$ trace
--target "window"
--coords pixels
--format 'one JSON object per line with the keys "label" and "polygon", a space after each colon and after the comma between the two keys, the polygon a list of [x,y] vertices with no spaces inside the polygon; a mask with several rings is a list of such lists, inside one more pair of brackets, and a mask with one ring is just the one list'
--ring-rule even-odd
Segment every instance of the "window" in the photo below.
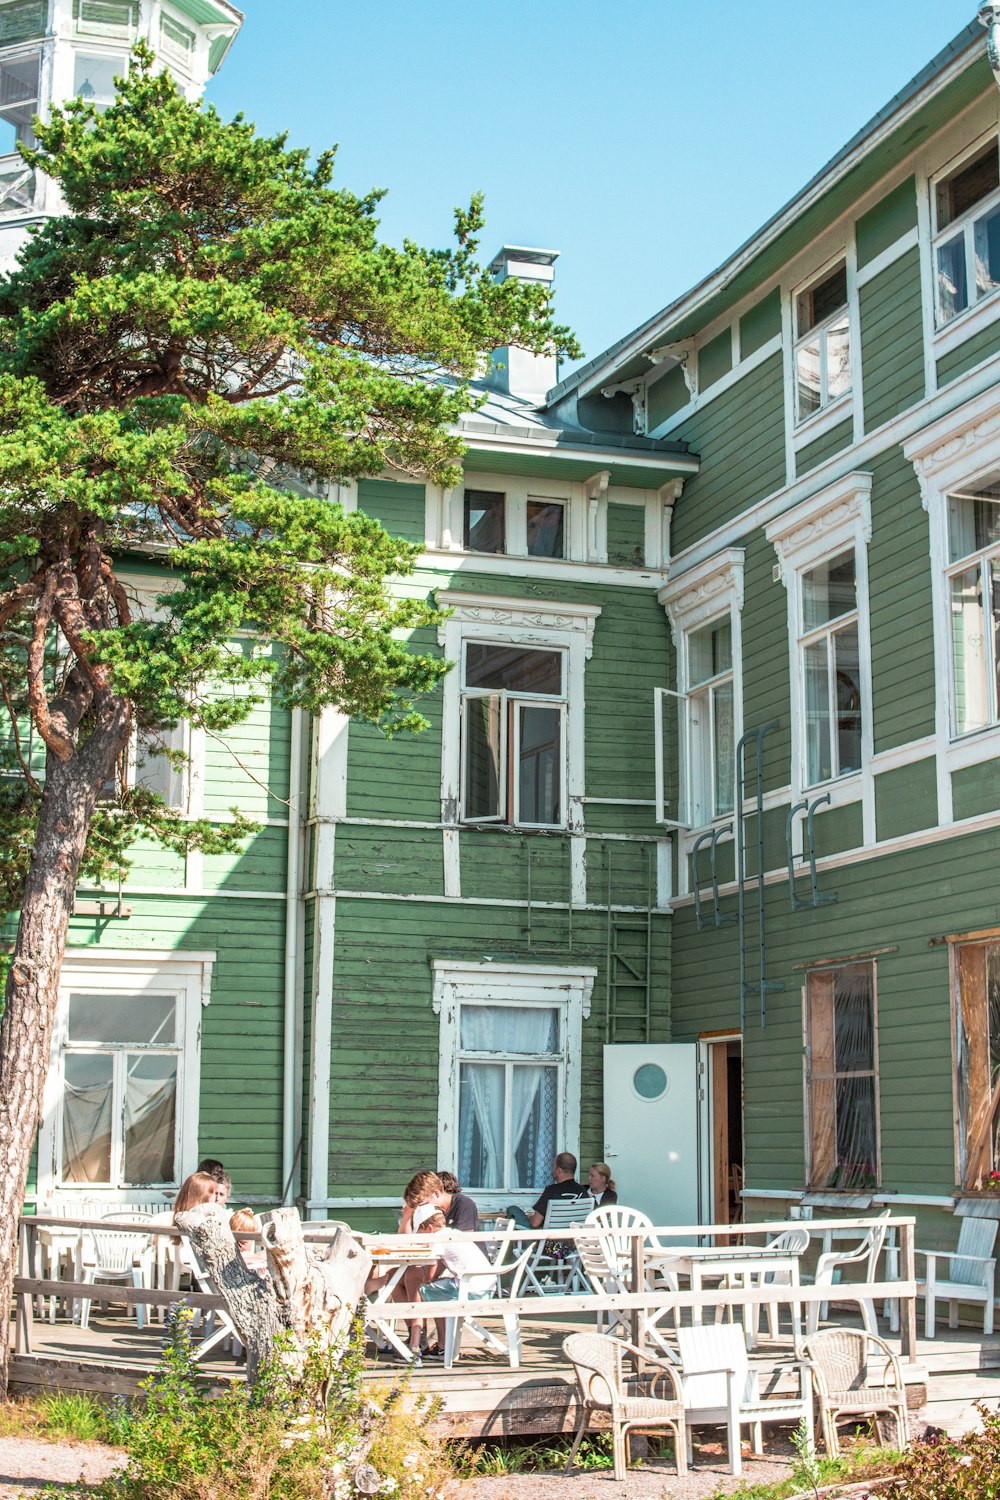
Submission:
{"label": "window", "polygon": [[958,490],[947,495],[947,575],[951,630],[952,698],[952,733],[959,736],[1000,722],[1000,513],[1000,482],[994,480],[966,490]]}
{"label": "window", "polygon": [[663,705],[677,704],[677,733],[680,781],[677,816],[684,825],[694,830],[734,811],[735,747],[742,731],[740,676],[740,618],[743,600],[744,551],[733,547],[680,575],[662,588],[657,596],[667,610],[677,653],[677,692],[659,688],[654,699],[654,720],[656,724],[657,805],[662,822],[665,805],[662,770],[672,751],[663,740]]}
{"label": "window", "polygon": [[682,777],[686,785],[686,819],[695,828],[734,810],[734,688],[731,620],[727,618],[709,624],[690,634],[687,640],[687,693],[686,732],[682,746]]}
{"label": "window", "polygon": [[466,489],[464,500],[464,545],[467,550],[491,553],[505,553],[505,495],[501,492]]}
{"label": "window", "polygon": [[508,823],[530,826],[561,826],[564,821],[563,776],[564,757],[563,736],[565,701],[563,650],[524,649],[516,645],[467,641],[464,646],[462,719],[463,813],[464,821]]}
{"label": "window", "polygon": [[[795,506],[764,528],[779,558],[779,575],[787,590],[792,710],[792,789],[795,801],[804,789],[852,777],[829,791],[835,806],[861,795],[860,776],[870,760],[872,741],[867,546],[871,536],[871,473],[859,471],[847,475]],[[865,841],[875,838],[871,799],[862,796]]]}
{"label": "window", "polygon": [[556,965],[521,965],[435,960],[433,1002],[440,1019],[439,1159],[455,1162],[459,1179],[478,1195],[536,1193],[550,1179],[552,1158],[560,1149],[574,1150],[579,1131],[580,1093],[580,1045],[582,1022],[588,1014],[596,969]]}
{"label": "window", "polygon": [[103,112],[115,101],[115,78],[126,75],[128,71],[128,59],[124,55],[110,54],[81,54],[76,54],[74,68],[74,94]]}
{"label": "window", "polygon": [[580,828],[584,788],[584,673],[600,608],[593,605],[441,590],[435,596],[440,607],[451,612],[438,633],[445,657],[462,665],[446,677],[443,689],[442,748],[442,822],[453,828],[460,820],[481,826],[504,825]]}
{"label": "window", "polygon": [[860,769],[862,762],[862,687],[860,669],[856,566],[853,548],[803,573],[801,582],[800,667],[804,684],[806,773],[807,785],[814,785]]}
{"label": "window", "polygon": [[73,0],[74,29],[78,34],[130,41],[138,27],[139,11],[138,0]]}
{"label": "window", "polygon": [[801,422],[846,395],[851,388],[849,312],[846,262],[842,261],[795,295],[794,302],[796,341],[794,353],[796,404],[796,421]]}
{"label": "window", "polygon": [[1000,1122],[998,1116],[1000,1073],[1000,935],[988,942],[952,945],[952,989],[955,1013],[955,1048],[958,1137],[958,1182],[965,1190],[977,1190],[992,1171],[1000,1168]]}
{"label": "window", "polygon": [[170,955],[119,954],[112,950],[83,954],[69,950],[65,959],[39,1148],[39,1191],[46,1198],[53,1188],[127,1190],[177,1185],[197,1153],[200,1010],[209,997],[214,953],[181,953]]}
{"label": "window", "polygon": [[[25,55],[0,62],[0,119],[5,127],[0,144],[4,152],[13,152],[17,143],[33,148],[37,144],[32,128],[32,122],[39,109],[40,69],[40,52],[34,51]],[[21,169],[27,171],[22,162]]]}
{"label": "window", "polygon": [[529,498],[527,502],[527,551],[529,556],[553,558],[565,557],[565,507],[563,503],[549,500]]}
{"label": "window", "polygon": [[935,274],[938,324],[943,325],[994,290],[1000,283],[1000,163],[997,140],[993,139],[972,157],[936,181],[933,194],[936,234],[934,242]]}
{"label": "window", "polygon": [[812,1189],[854,1189],[878,1187],[880,1179],[879,1122],[875,962],[869,961],[810,972],[805,991],[806,1100],[808,1129],[807,1185]]}

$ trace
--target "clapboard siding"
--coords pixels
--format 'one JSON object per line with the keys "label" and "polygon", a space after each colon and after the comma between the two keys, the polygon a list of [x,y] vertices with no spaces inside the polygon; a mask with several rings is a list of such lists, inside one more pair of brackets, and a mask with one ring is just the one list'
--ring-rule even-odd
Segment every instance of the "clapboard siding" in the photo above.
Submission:
{"label": "clapboard siding", "polygon": [[935,695],[932,610],[927,517],[922,508],[915,473],[898,448],[893,448],[872,464],[872,538],[869,548],[869,605],[872,645],[873,712],[876,752],[898,746],[933,732],[935,717]]}
{"label": "clapboard siding", "polygon": [[860,289],[861,343],[865,430],[870,431],[921,399],[924,394],[924,362],[919,249],[914,247]]}
{"label": "clapboard siding", "polygon": [[801,477],[850,445],[853,435],[853,419],[849,416],[842,422],[838,423],[813,441],[797,449],[795,461],[796,476]]}
{"label": "clapboard siding", "polygon": [[644,565],[645,525],[645,511],[643,506],[609,502],[607,508],[607,557],[610,564],[629,567],[640,567]]}
{"label": "clapboard siding", "polygon": [[785,483],[782,359],[779,352],[705,404],[671,431],[670,437],[685,441],[701,459],[701,471],[686,482],[682,496],[675,506],[672,536],[672,547],[677,553]]}
{"label": "clapboard siding", "polygon": [[937,819],[937,783],[935,762],[931,757],[906,766],[899,767],[879,775],[875,778],[876,825],[878,840],[886,840],[935,826]]}
{"label": "clapboard siding", "polygon": [[[343,901],[338,902],[338,931],[334,974],[329,1193],[333,1196],[397,1194],[413,1170],[437,1163],[438,1017],[433,1011],[431,958],[436,954],[475,959],[501,954],[513,960],[524,956],[524,909],[409,903]],[[536,912],[536,944],[551,962],[592,963],[599,967],[590,1020],[583,1026],[581,1159],[599,1160],[603,1145],[601,1116],[606,922],[602,914],[575,912],[572,951],[569,947],[565,913]],[[669,1036],[666,991],[669,974],[669,917],[659,917],[654,924],[655,966],[658,977],[657,1036]]]}
{"label": "clapboard siding", "polygon": [[380,480],[361,480],[358,485],[358,509],[379,522],[389,534],[413,542],[423,542],[425,533],[425,487],[421,484]]}
{"label": "clapboard siding", "polygon": [[778,725],[764,740],[764,785],[767,792],[789,783],[791,748],[789,656],[786,591],[782,584],[774,581],[772,574],[776,559],[773,547],[759,530],[743,539],[745,551],[744,580],[745,598],[742,622],[743,652],[744,730],[754,729],[776,720]]}
{"label": "clapboard siding", "polygon": [[[878,961],[878,986],[883,1180],[900,1191],[946,1193],[953,1187],[952,1089],[948,957],[946,947],[928,947],[933,936],[987,926],[995,920],[995,896],[982,875],[995,849],[995,834],[972,836],[820,874],[821,889],[838,892],[837,904],[791,914],[784,882],[767,889],[768,978],[785,983],[785,990],[768,997],[766,1029],[761,1033],[755,1013],[748,1022],[746,1038],[747,1185],[792,1189],[803,1187],[801,1146],[803,1111],[801,1007],[802,963],[891,947]],[[675,913],[672,963],[674,1040],[738,1024],[738,945],[731,927],[695,932],[692,910],[685,908]]]}
{"label": "clapboard siding", "polygon": [[1000,350],[1000,317],[964,342],[960,344],[939,359],[936,366],[938,386],[944,386]]}

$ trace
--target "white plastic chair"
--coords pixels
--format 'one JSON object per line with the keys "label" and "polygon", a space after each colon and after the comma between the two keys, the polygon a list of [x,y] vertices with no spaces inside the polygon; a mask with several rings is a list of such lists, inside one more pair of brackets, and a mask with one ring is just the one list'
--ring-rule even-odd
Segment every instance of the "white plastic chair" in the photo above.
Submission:
{"label": "white plastic chair", "polygon": [[[593,1291],[601,1299],[609,1299],[628,1290],[627,1281],[623,1280],[618,1266],[609,1257],[606,1245],[602,1238],[596,1235],[592,1237],[581,1237],[576,1241],[577,1251],[583,1272]],[[626,1336],[629,1332],[625,1315],[618,1313],[612,1308],[602,1306],[597,1309],[597,1332]]]}
{"label": "white plastic chair", "polygon": [[[445,1317],[444,1368],[451,1369],[460,1349],[462,1328],[467,1327],[493,1351],[508,1355],[511,1370],[519,1369],[521,1353],[519,1317],[516,1311],[504,1311],[484,1316],[498,1316],[503,1320],[507,1343],[502,1342],[470,1314]],[[515,1259],[505,1264],[505,1256],[512,1242],[509,1237],[500,1239],[492,1266],[496,1279],[495,1297],[504,1297],[503,1281],[509,1277],[509,1286],[506,1293],[508,1299],[516,1298],[529,1261],[536,1247],[531,1243]],[[458,1300],[464,1300],[469,1296],[470,1284],[486,1273],[471,1271],[457,1276]],[[441,1315],[446,1312],[447,1303],[427,1304]]]}
{"label": "white plastic chair", "polygon": [[[777,1254],[801,1256],[809,1246],[810,1232],[804,1228],[794,1228],[783,1232],[766,1243],[763,1250]],[[756,1285],[761,1287],[793,1284],[792,1271],[783,1269],[762,1272],[756,1279]],[[767,1308],[768,1331],[770,1339],[777,1340],[779,1330],[779,1304],[769,1301]],[[751,1331],[752,1337],[756,1337],[758,1314],[758,1304],[751,1304],[747,1310],[747,1320],[752,1326]],[[797,1339],[799,1334],[799,1314],[800,1304],[793,1303],[793,1327]]]}
{"label": "white plastic chair", "polygon": [[[958,1302],[982,1302],[984,1336],[993,1333],[995,1265],[993,1254],[998,1228],[998,1220],[990,1218],[966,1217],[961,1220],[957,1249],[953,1252],[918,1250],[914,1253],[926,1258],[925,1280],[918,1282],[918,1294],[922,1287],[925,1303],[925,1336],[929,1339],[935,1338],[936,1300],[948,1300],[950,1328],[958,1327]],[[947,1261],[947,1269],[938,1275],[938,1260]]]}
{"label": "white plastic chair", "polygon": [[[192,1359],[198,1360],[203,1358],[217,1345],[229,1339],[234,1354],[241,1348],[239,1334],[225,1305],[208,1313],[205,1325],[206,1338],[192,1351]],[[202,1290],[221,1297],[218,1285],[209,1271],[194,1242],[189,1239],[185,1241],[185,1249],[194,1268],[194,1273]]]}
{"label": "white plastic chair", "polygon": [[[565,1255],[560,1255],[549,1248],[550,1240],[542,1240],[533,1242],[533,1251],[528,1260],[526,1275],[529,1287],[539,1295],[567,1292],[584,1289],[582,1271],[577,1253],[571,1242],[566,1242]],[[558,1240],[558,1232],[579,1224],[587,1199],[553,1198],[548,1203],[543,1226],[546,1231],[552,1231],[551,1240]]]}
{"label": "white plastic chair", "polygon": [[[587,1226],[593,1225],[599,1232],[605,1260],[616,1268],[616,1278],[622,1291],[629,1291],[631,1284],[633,1233],[628,1232],[642,1229],[648,1232],[642,1237],[647,1247],[660,1253],[665,1248],[652,1232],[652,1221],[642,1212],[624,1205],[601,1206],[591,1211],[585,1222]],[[678,1291],[679,1285],[676,1276],[664,1267],[646,1267],[644,1289]],[[666,1352],[670,1351],[657,1325],[663,1313],[644,1313],[645,1334]],[[680,1326],[680,1311],[674,1308],[673,1317],[675,1328]]]}
{"label": "white plastic chair", "polygon": [[803,1423],[811,1446],[813,1433],[813,1406],[809,1366],[796,1361],[788,1367],[799,1370],[799,1393],[762,1398],[759,1388],[758,1372],[750,1367],[743,1330],[737,1325],[720,1324],[683,1327],[677,1331],[682,1395],[687,1425],[688,1457],[691,1461],[690,1435],[691,1424],[724,1423],[727,1428],[730,1469],[735,1476],[742,1473],[740,1426],[751,1425],[754,1453],[762,1453],[762,1423],[768,1421]]}
{"label": "white plastic chair", "polygon": [[[97,1282],[131,1282],[137,1289],[150,1284],[151,1249],[149,1236],[141,1236],[122,1230],[105,1230],[93,1228],[85,1231],[85,1243],[91,1247],[92,1257],[85,1259],[81,1275],[82,1283],[91,1285]],[[119,1212],[109,1216],[121,1223],[127,1219],[138,1224],[148,1224],[148,1215]],[[80,1299],[80,1327],[86,1329],[89,1325],[91,1299],[84,1297]],[[137,1325],[141,1330],[145,1325],[145,1306],[139,1302],[135,1307]]]}
{"label": "white plastic chair", "polygon": [[[866,1332],[878,1336],[878,1327],[873,1300],[852,1293],[850,1283],[838,1283],[835,1278],[840,1267],[864,1263],[862,1280],[869,1283],[875,1280],[879,1260],[886,1237],[891,1209],[887,1209],[870,1229],[865,1232],[854,1248],[844,1251],[832,1251],[821,1255],[817,1262],[813,1283],[817,1287],[827,1285],[832,1289],[836,1284],[838,1301],[853,1301],[858,1303]],[[808,1305],[806,1320],[807,1333],[811,1335],[817,1331],[821,1308],[820,1301],[811,1301]]]}

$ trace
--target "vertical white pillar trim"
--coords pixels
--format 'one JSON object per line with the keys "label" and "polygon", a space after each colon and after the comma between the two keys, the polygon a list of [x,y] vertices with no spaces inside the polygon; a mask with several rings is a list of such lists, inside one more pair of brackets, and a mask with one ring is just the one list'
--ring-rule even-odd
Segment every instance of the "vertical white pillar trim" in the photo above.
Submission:
{"label": "vertical white pillar trim", "polygon": [[855,224],[848,225],[845,255],[847,291],[848,295],[849,353],[852,393],[853,442],[858,443],[863,439],[865,431],[860,306],[860,296],[857,284],[857,254]]}
{"label": "vertical white pillar trim", "polygon": [[587,868],[586,863],[587,841],[582,835],[573,835],[569,840],[571,896],[571,902],[574,907],[584,906],[587,901]]}
{"label": "vertical white pillar trim", "polygon": [[460,899],[461,893],[460,833],[457,827],[442,829],[443,880],[444,896]]}
{"label": "vertical white pillar trim", "polygon": [[424,544],[427,549],[436,550],[442,546],[443,510],[444,489],[440,486],[429,482],[425,486]]}
{"label": "vertical white pillar trim", "polygon": [[301,1125],[300,1118],[302,1085],[299,1040],[300,1032],[300,999],[302,987],[301,941],[302,915],[302,872],[304,837],[303,770],[306,715],[302,709],[294,708],[291,713],[286,893],[286,921],[284,967],[282,1178],[282,1203],[288,1203],[296,1196],[294,1179],[296,1152]]}
{"label": "vertical white pillar trim", "polygon": [[358,480],[348,480],[335,483],[330,487],[330,499],[340,504],[345,514],[358,510]]}
{"label": "vertical white pillar trim", "polygon": [[312,815],[315,820],[315,886],[319,894],[315,897],[309,1092],[309,1170],[308,1197],[311,1202],[325,1200],[329,1195],[328,1175],[333,988],[336,916],[335,875],[335,838],[337,821],[346,815],[349,718],[335,708],[324,709],[315,722]]}
{"label": "vertical white pillar trim", "polygon": [[[191,723],[188,733],[188,764],[187,811],[190,818],[201,818],[204,814],[206,735],[204,729]],[[189,848],[185,854],[185,886],[191,890],[204,890],[204,856],[202,850]]]}

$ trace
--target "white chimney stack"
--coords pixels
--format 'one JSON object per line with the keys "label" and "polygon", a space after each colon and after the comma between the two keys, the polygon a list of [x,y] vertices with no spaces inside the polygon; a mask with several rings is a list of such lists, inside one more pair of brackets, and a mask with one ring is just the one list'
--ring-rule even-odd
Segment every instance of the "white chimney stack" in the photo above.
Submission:
{"label": "white chimney stack", "polygon": [[[486,380],[493,387],[530,402],[540,403],[558,378],[556,352],[537,354],[515,347],[507,347],[492,352]],[[495,281],[501,282],[511,278],[550,285],[554,279],[554,263],[559,256],[559,251],[508,245],[504,245],[488,267]]]}

